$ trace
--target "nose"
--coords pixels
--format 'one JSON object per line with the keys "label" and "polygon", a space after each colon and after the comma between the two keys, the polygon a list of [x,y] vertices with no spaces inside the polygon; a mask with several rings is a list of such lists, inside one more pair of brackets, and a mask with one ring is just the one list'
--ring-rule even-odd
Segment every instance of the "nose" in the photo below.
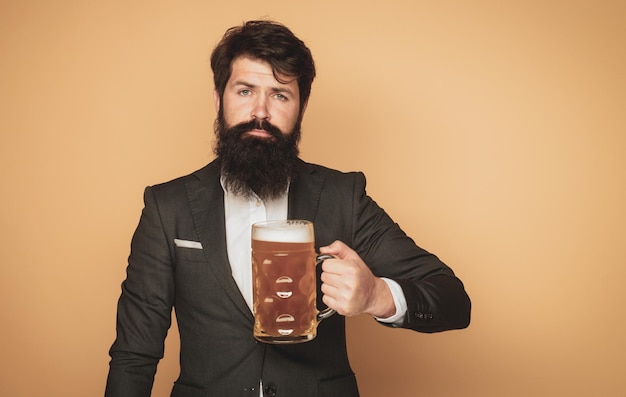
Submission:
{"label": "nose", "polygon": [[251,115],[253,119],[262,120],[270,120],[270,114],[268,106],[267,100],[264,96],[259,96],[255,102],[252,111]]}

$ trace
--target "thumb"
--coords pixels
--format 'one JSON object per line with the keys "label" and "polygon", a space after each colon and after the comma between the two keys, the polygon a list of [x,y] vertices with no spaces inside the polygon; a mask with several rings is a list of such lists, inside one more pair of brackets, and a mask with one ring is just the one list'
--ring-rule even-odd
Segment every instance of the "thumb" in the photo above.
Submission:
{"label": "thumb", "polygon": [[350,254],[351,250],[346,244],[338,240],[327,246],[320,247],[320,253],[332,255],[340,259],[344,259]]}

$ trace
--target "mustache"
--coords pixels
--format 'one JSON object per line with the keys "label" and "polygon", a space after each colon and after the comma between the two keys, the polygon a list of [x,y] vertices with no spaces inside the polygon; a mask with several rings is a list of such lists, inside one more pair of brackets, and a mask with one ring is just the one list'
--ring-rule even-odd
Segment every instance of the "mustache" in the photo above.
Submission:
{"label": "mustache", "polygon": [[285,137],[282,131],[277,127],[266,120],[251,120],[251,121],[239,123],[232,127],[228,129],[229,133],[234,134],[239,137],[243,136],[245,133],[255,129],[262,130],[268,132],[274,138],[278,140],[284,140]]}

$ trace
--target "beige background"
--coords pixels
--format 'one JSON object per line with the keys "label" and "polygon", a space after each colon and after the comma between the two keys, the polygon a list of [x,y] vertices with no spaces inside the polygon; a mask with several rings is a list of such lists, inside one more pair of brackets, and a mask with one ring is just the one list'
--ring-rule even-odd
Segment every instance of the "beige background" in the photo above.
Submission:
{"label": "beige background", "polygon": [[[225,29],[250,18],[269,17],[288,24],[312,49],[319,69],[304,126],[302,158],[344,170],[366,171],[370,194],[424,247],[438,254],[464,281],[473,301],[473,322],[468,330],[431,335],[386,329],[365,316],[348,320],[350,356],[364,396],[622,396],[626,391],[624,368],[626,322],[624,310],[626,195],[626,38],[624,1],[401,1],[232,1],[70,1],[0,0],[1,265],[0,396],[101,396],[108,368],[107,350],[113,340],[116,303],[125,270],[130,238],[140,215],[143,187],[196,170],[211,159],[213,110],[209,53]],[[166,397],[177,372],[177,332],[172,329],[153,394]]]}

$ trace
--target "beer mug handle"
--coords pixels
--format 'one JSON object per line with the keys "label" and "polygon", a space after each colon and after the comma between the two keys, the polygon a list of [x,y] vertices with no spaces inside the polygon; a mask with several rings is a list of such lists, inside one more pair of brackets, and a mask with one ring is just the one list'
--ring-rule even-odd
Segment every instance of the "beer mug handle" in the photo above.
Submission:
{"label": "beer mug handle", "polygon": [[[317,321],[320,322],[336,313],[335,309],[327,308],[321,311],[318,311],[317,317]],[[327,254],[322,254],[317,256],[316,261],[316,267],[320,265],[324,260],[335,258],[331,255]]]}

